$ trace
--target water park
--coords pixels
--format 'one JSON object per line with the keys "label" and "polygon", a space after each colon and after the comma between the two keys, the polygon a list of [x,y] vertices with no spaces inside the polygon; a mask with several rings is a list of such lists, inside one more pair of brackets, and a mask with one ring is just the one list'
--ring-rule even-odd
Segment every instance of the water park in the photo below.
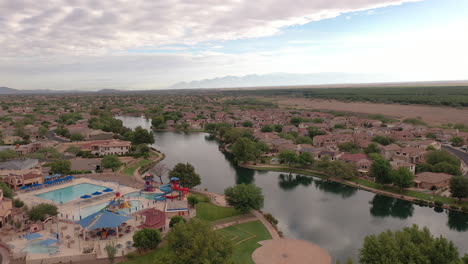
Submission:
{"label": "water park", "polygon": [[2,241],[8,245],[12,259],[23,259],[27,263],[52,263],[89,260],[108,258],[104,248],[108,243],[113,243],[117,249],[117,256],[123,256],[134,250],[132,237],[135,231],[144,228],[153,228],[165,233],[169,228],[167,219],[174,215],[189,216],[189,210],[186,199],[189,189],[181,186],[179,178],[171,178],[170,183],[161,185],[155,183],[151,174],[145,174],[145,184],[141,190],[121,185],[116,182],[100,181],[88,178],[69,178],[59,183],[28,188],[19,191],[16,195],[30,207],[43,203],[53,204],[57,206],[59,213],[57,217],[50,217],[45,220],[23,225],[21,232],[14,232],[2,235]]}

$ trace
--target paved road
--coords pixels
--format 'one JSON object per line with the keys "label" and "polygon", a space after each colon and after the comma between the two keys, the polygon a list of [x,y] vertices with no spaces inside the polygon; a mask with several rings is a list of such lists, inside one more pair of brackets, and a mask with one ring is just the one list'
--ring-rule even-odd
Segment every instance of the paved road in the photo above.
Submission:
{"label": "paved road", "polygon": [[47,132],[46,137],[50,140],[56,141],[61,143],[70,142],[69,140],[66,140],[55,136],[54,133],[55,133],[54,130],[51,130]]}
{"label": "paved road", "polygon": [[[449,146],[442,146],[442,149],[446,150],[452,153],[462,160],[463,161],[468,165],[468,153],[465,152]],[[464,175],[468,177],[468,173]]]}

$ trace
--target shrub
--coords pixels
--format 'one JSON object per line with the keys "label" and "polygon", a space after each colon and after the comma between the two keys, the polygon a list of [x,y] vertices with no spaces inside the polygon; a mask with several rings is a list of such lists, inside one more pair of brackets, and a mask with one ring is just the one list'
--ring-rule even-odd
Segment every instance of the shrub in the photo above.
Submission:
{"label": "shrub", "polygon": [[133,259],[137,257],[137,254],[135,252],[131,252],[127,254],[126,257],[128,259]]}
{"label": "shrub", "polygon": [[22,201],[18,199],[14,199],[13,202],[13,206],[16,208],[20,208],[24,206],[24,202],[22,202]]}
{"label": "shrub", "polygon": [[461,207],[461,209],[462,211],[467,212],[468,212],[468,206],[464,205]]}
{"label": "shrub", "polygon": [[441,201],[438,200],[434,201],[434,203],[435,205],[440,207],[444,205],[445,204]]}
{"label": "shrub", "polygon": [[154,229],[151,229],[145,228],[143,229],[138,231],[133,235],[134,247],[138,249],[139,250],[145,250],[154,249],[158,246],[162,239],[161,240],[161,235],[159,231]]}
{"label": "shrub", "polygon": [[186,220],[181,216],[175,215],[177,216],[173,216],[170,220],[169,227],[171,228],[176,224],[182,222],[186,223]]}
{"label": "shrub", "polygon": [[460,208],[458,206],[454,205],[450,205],[451,210],[452,209],[457,210]]}
{"label": "shrub", "polygon": [[264,215],[267,221],[274,225],[277,225],[278,224],[278,220],[269,213],[268,213]]}

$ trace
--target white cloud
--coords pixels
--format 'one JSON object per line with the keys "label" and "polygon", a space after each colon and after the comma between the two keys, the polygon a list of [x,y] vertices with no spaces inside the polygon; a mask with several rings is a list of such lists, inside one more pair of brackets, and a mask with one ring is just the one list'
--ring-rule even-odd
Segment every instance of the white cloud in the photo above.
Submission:
{"label": "white cloud", "polygon": [[42,55],[53,54],[84,55],[107,54],[122,50],[184,43],[191,44],[200,42],[262,37],[276,34],[284,27],[303,24],[313,21],[334,17],[346,12],[365,10],[419,0],[339,0],[327,1],[311,0],[307,1],[267,0],[252,1],[244,0],[184,0],[162,0],[154,1],[134,0],[130,1],[122,0],[16,0],[12,1],[0,1],[0,38],[1,56]]}

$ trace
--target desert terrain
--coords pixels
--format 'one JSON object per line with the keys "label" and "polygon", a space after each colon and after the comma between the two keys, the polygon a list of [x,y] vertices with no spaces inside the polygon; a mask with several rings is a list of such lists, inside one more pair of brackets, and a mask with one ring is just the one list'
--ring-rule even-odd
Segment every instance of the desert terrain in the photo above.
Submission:
{"label": "desert terrain", "polygon": [[322,100],[298,98],[281,98],[274,101],[281,107],[288,107],[302,109],[312,109],[329,110],[350,112],[372,114],[381,114],[396,118],[413,118],[420,117],[426,122],[436,125],[438,124],[455,123],[468,123],[468,109],[462,109],[446,107],[441,107],[418,105],[385,104],[381,104],[360,102],[344,102],[333,100]]}

